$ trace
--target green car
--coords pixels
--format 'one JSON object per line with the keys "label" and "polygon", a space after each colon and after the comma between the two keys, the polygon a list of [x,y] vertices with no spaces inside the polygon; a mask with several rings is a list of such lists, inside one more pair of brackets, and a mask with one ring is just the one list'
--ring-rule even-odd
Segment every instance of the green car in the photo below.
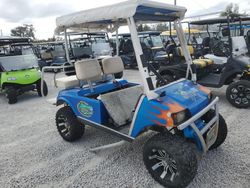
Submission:
{"label": "green car", "polygon": [[8,104],[13,104],[17,102],[17,97],[23,93],[29,91],[36,91],[40,97],[43,93],[45,96],[48,94],[48,90],[46,82],[43,83],[43,91],[41,85],[41,73],[38,66],[38,60],[33,51],[32,46],[29,38],[7,37],[1,37],[0,40],[0,92],[5,94],[8,100]]}

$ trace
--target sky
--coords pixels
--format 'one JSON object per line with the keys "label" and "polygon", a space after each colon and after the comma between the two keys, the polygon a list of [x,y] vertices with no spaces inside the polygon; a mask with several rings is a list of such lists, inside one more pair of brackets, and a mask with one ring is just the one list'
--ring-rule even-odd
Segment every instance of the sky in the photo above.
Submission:
{"label": "sky", "polygon": [[[55,27],[56,27],[55,21],[56,17],[78,11],[97,7],[117,3],[125,0],[0,0],[0,36],[1,34],[1,30],[3,35],[10,35],[10,30],[14,28],[23,24],[33,24],[36,31],[35,36],[39,39],[45,39],[53,37]],[[205,0],[177,0],[177,5],[184,6],[188,9],[186,16],[191,17],[197,15],[203,15],[201,14],[216,12],[224,10],[227,5],[231,2],[239,4],[240,8],[240,11],[245,11],[250,14],[250,0]],[[158,1],[173,4],[175,0],[155,0]]]}

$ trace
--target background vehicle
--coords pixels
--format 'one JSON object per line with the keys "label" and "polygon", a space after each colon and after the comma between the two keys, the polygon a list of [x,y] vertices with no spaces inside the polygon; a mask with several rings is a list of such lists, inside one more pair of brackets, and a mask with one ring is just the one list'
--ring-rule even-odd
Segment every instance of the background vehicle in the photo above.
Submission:
{"label": "background vehicle", "polygon": [[[147,0],[128,1],[112,5],[79,12],[57,18],[57,30],[67,33],[67,29],[74,29],[72,28],[110,30],[113,25],[118,36],[118,25],[128,25],[130,30],[139,70],[143,85],[139,85],[125,80],[109,80],[95,81],[103,74],[112,75],[123,70],[123,63],[119,56],[103,58],[102,63],[102,70],[97,59],[86,59],[75,62],[76,76],[75,84],[64,80],[57,80],[65,89],[59,92],[57,99],[57,105],[63,105],[56,113],[56,124],[60,135],[67,141],[74,141],[82,137],[84,133],[84,125],[88,125],[110,133],[126,141],[133,141],[141,134],[149,130],[159,132],[149,139],[144,146],[143,159],[146,167],[154,179],[161,184],[168,187],[186,187],[193,179],[198,169],[196,154],[196,149],[192,145],[196,144],[197,150],[204,153],[210,149],[216,148],[224,142],[227,134],[227,127],[223,117],[219,115],[217,106],[218,98],[213,99],[210,91],[190,80],[182,79],[172,84],[155,89],[147,67],[149,60],[145,55],[136,30],[136,23],[141,22],[148,23],[174,21],[180,39],[180,43],[188,63],[190,66],[191,58],[186,45],[180,20],[185,16],[186,8]],[[80,85],[82,81],[87,82],[89,85]]]}
{"label": "background vehicle", "polygon": [[[250,63],[250,57],[247,55],[248,51],[246,43],[244,36],[237,36],[231,37],[229,27],[223,29],[223,36],[228,38],[229,46],[225,46],[222,40],[218,41],[215,39],[218,43],[216,45],[212,45],[213,48],[209,47],[209,50],[216,51],[217,48],[220,48],[220,53],[225,53],[224,48],[228,49],[230,54],[226,53],[227,55],[225,63],[221,63],[205,62],[209,60],[204,60],[197,66],[193,66],[193,73],[197,75],[197,82],[204,86],[218,88],[222,87],[224,85],[228,85],[228,88],[226,94],[228,101],[234,106],[240,108],[246,108],[250,106],[250,69],[249,71]],[[186,76],[185,70],[188,65],[181,63],[176,65],[165,68],[163,67],[159,72],[169,83],[180,78]],[[216,55],[204,56],[212,59],[219,55],[215,53]],[[197,21],[196,24],[203,24],[205,21]],[[218,22],[218,20],[213,20],[208,23],[211,23]],[[162,85],[162,82],[158,80],[158,86]],[[225,22],[225,19],[220,19],[220,22]],[[194,60],[195,63],[202,60]],[[206,23],[208,22],[206,19]]]}
{"label": "background vehicle", "polygon": [[[64,69],[66,70],[65,74],[68,76],[72,76],[76,75],[74,65],[75,61],[82,59],[91,58],[95,58],[99,60],[101,62],[102,59],[106,57],[114,55],[113,54],[113,50],[111,47],[107,33],[103,32],[93,32],[89,33],[73,32],[69,32],[66,37],[69,42],[68,48],[69,50],[69,54],[70,62],[64,64],[69,66],[72,65],[72,67]],[[121,78],[123,76],[123,72],[122,72],[115,74],[116,79],[117,78]]]}
{"label": "background vehicle", "polygon": [[[17,96],[27,91],[33,90],[37,90],[39,96],[41,96],[41,74],[38,67],[37,59],[33,52],[32,46],[29,38],[7,37],[1,37],[0,40],[0,91],[6,94],[9,104],[13,104],[17,102]],[[43,89],[44,95],[47,95],[48,90],[45,81]]]}
{"label": "background vehicle", "polygon": [[[158,70],[161,65],[165,65],[169,63],[167,54],[166,53],[162,39],[159,31],[145,31],[143,32],[138,32],[138,36],[140,40],[144,53],[150,61],[152,66],[154,67],[154,69]],[[125,67],[135,68],[137,66],[135,54],[132,43],[130,33],[124,33],[118,35],[119,41],[119,55],[122,59],[124,63]],[[115,42],[113,42],[113,47],[115,44]]]}
{"label": "background vehicle", "polygon": [[[45,66],[61,66],[66,62],[66,58],[64,42],[62,41],[54,41],[56,42],[51,42],[34,44],[38,52],[37,56],[39,59],[39,61],[38,61],[40,69],[41,69]],[[54,71],[58,71],[56,68]]]}

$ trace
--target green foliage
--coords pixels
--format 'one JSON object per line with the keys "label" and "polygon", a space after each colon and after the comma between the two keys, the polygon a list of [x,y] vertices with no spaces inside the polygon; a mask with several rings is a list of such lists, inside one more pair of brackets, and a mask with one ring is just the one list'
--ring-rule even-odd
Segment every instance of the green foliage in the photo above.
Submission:
{"label": "green foliage", "polygon": [[241,16],[245,16],[248,14],[244,13],[239,13],[239,5],[237,4],[232,3],[228,4],[225,10],[226,11],[224,11],[219,15],[222,16],[227,16],[233,18]]}
{"label": "green foliage", "polygon": [[19,26],[11,30],[11,36],[26,37],[30,37],[34,39],[35,39],[35,29],[32,24],[23,24],[23,26]]}
{"label": "green foliage", "polygon": [[137,28],[138,32],[147,31],[153,30],[152,29],[149,25],[145,24],[139,24]]}
{"label": "green foliage", "polygon": [[160,32],[164,31],[169,30],[168,25],[165,23],[160,23],[156,25],[156,30],[158,31],[162,31]]}
{"label": "green foliage", "polygon": [[159,23],[155,25],[141,24],[139,24],[137,28],[138,32],[147,31],[164,31],[168,30],[168,25],[165,23]]}

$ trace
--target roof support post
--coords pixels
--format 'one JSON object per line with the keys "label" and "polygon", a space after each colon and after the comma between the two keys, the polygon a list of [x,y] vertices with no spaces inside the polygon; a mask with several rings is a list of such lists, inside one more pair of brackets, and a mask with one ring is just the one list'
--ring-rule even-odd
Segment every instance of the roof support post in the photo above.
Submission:
{"label": "roof support post", "polygon": [[153,84],[152,79],[149,75],[147,65],[147,63],[143,55],[142,47],[141,46],[137,31],[135,22],[133,17],[131,17],[127,19],[128,26],[131,34],[131,37],[135,53],[138,67],[142,78],[144,88],[144,92],[149,100],[154,99],[158,97],[158,94],[155,93],[154,90],[155,89]]}
{"label": "roof support post", "polygon": [[65,27],[64,34],[65,46],[66,58],[67,62],[71,64],[69,54],[69,48],[67,36],[67,30]]}
{"label": "roof support post", "polygon": [[183,52],[186,62],[188,66],[186,76],[187,79],[189,75],[189,70],[192,75],[192,81],[195,81],[195,83],[197,79],[196,78],[196,74],[193,74],[193,72],[191,68],[192,60],[191,56],[188,49],[187,43],[183,30],[180,19],[179,19],[174,22],[174,23],[176,30],[178,38],[180,42],[181,48]]}
{"label": "roof support post", "polygon": [[116,29],[116,55],[119,56],[119,44],[118,31],[118,26]]}

